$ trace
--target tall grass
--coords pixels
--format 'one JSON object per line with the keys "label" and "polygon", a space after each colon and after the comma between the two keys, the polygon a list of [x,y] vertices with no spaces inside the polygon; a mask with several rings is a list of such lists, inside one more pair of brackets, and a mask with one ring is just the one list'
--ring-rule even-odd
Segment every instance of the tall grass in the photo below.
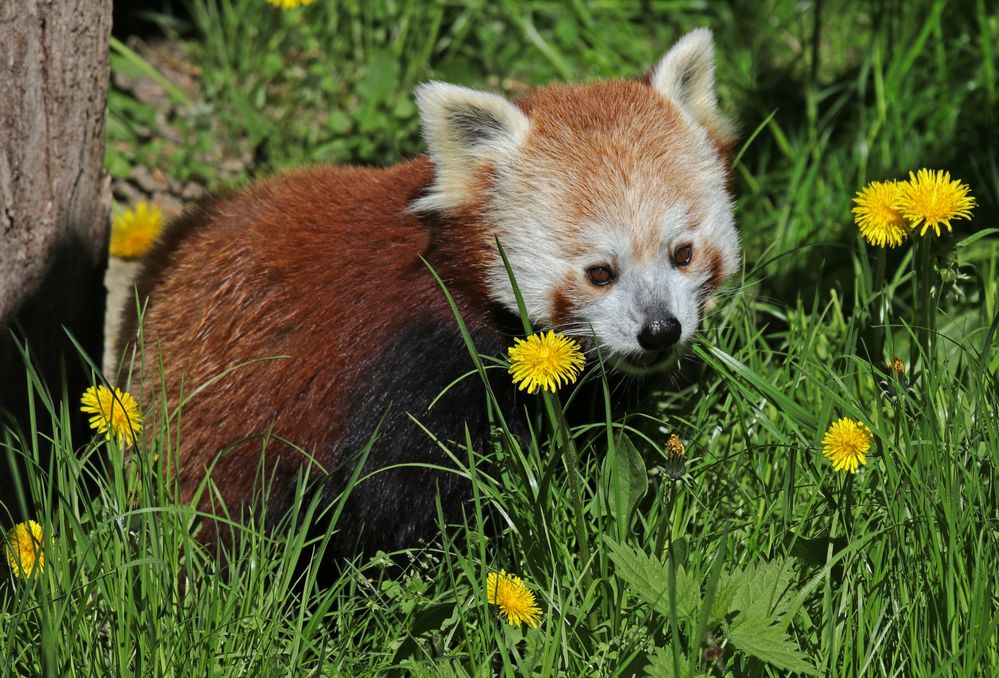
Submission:
{"label": "tall grass", "polygon": [[[51,420],[53,458],[41,465],[39,427],[5,434],[4,450],[38,460],[23,480],[54,543],[39,578],[0,578],[0,670],[4,675],[166,673],[377,675],[395,671],[426,675],[695,675],[994,675],[999,669],[997,463],[999,459],[999,241],[992,232],[999,202],[995,125],[997,13],[986,3],[673,3],[649,8],[622,3],[320,3],[284,15],[251,0],[191,2],[197,41],[190,44],[219,113],[267,146],[261,170],[310,159],[388,161],[418,148],[415,113],[407,103],[411,85],[430,76],[515,92],[520,83],[641,73],[685,28],[709,24],[716,36],[723,108],[737,112],[746,140],[735,167],[734,188],[746,256],[743,274],[721,297],[690,353],[670,375],[646,386],[639,410],[619,412],[598,396],[592,418],[566,428],[555,407],[539,414],[526,441],[499,435],[494,449],[455,446],[450,453],[475,490],[465,524],[444,530],[441,542],[403,553],[401,573],[381,557],[353,564],[320,587],[310,562],[306,516],[322,509],[306,502],[286,530],[270,534],[249,523],[227,577],[191,535],[196,512],[178,503],[158,464],[174,452],[167,432],[127,464],[120,450],[101,441],[70,440],[68,424],[80,394],[48,393],[28,366],[29,390],[42,396],[37,421]],[[885,252],[865,246],[850,221],[850,198],[870,179],[900,178],[922,166],[945,168],[969,183],[981,206],[920,264],[911,245]],[[545,611],[540,629],[508,627],[485,600],[485,574],[502,568],[525,577]],[[874,453],[856,476],[836,474],[820,454],[822,433],[841,415],[865,421],[875,433]],[[662,448],[670,432],[686,440],[687,460],[682,480]],[[599,395],[611,390],[593,362],[586,377]],[[482,356],[481,369],[500,369],[492,356]]]}

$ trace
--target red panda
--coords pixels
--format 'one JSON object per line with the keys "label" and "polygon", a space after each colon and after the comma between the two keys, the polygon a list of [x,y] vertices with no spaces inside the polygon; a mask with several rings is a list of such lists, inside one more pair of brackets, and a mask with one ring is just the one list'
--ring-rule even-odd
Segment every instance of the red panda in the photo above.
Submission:
{"label": "red panda", "polygon": [[[556,84],[537,88],[515,103],[497,95],[439,82],[424,83],[415,93],[428,155],[382,169],[321,166],[290,171],[205,202],[174,224],[147,259],[137,287],[141,299],[149,299],[142,321],[145,363],[138,376],[143,403],[157,403],[164,392],[171,412],[183,401],[178,473],[183,497],[189,500],[208,472],[231,513],[248,508],[258,476],[262,436],[268,436],[268,519],[272,524],[291,506],[297,476],[311,458],[330,474],[318,489],[330,503],[344,487],[352,459],[382,422],[364,471],[409,463],[451,466],[438,444],[414,423],[410,414],[442,441],[464,442],[466,425],[474,443],[484,447],[489,434],[482,382],[471,377],[445,388],[472,367],[450,307],[424,260],[444,279],[481,353],[503,356],[518,326],[514,294],[495,242],[502,243],[534,326],[557,329],[601,350],[612,363],[642,363],[694,335],[710,293],[738,267],[740,253],[727,186],[732,127],[716,106],[712,34],[702,28],[686,35],[640,80],[617,80],[585,85]],[[471,488],[456,474],[410,466],[374,474],[354,488],[338,524],[333,551],[341,555],[406,548],[435,535],[438,497],[447,520],[458,520]],[[517,409],[515,387],[505,378],[492,384],[503,408]]]}

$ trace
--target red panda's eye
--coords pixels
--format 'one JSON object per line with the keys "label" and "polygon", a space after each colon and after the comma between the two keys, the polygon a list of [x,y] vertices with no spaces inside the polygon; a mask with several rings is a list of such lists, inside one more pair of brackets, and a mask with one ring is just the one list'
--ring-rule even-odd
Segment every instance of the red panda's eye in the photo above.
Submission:
{"label": "red panda's eye", "polygon": [[609,267],[603,266],[591,266],[586,272],[589,279],[594,285],[603,286],[610,284],[614,279],[614,273]]}
{"label": "red panda's eye", "polygon": [[692,245],[685,245],[680,247],[674,252],[673,261],[676,266],[685,266],[689,264],[692,258]]}

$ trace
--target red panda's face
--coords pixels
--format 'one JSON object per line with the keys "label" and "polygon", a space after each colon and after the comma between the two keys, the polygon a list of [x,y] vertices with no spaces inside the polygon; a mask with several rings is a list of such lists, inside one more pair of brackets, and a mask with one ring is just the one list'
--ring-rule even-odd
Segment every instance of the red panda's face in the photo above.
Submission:
{"label": "red panda's face", "polygon": [[[484,228],[475,237],[500,238],[531,317],[536,324],[594,340],[612,357],[645,362],[674,345],[690,339],[699,327],[704,305],[719,283],[738,269],[739,245],[727,189],[727,151],[732,141],[728,124],[716,108],[713,87],[713,58],[710,33],[701,29],[685,36],[650,73],[647,82],[615,81],[583,86],[556,85],[535,90],[516,106],[497,96],[436,83],[421,86],[418,97],[431,156],[437,171],[432,191],[414,207],[475,216]],[[515,312],[516,306],[509,278],[498,255],[484,265],[492,297]]]}

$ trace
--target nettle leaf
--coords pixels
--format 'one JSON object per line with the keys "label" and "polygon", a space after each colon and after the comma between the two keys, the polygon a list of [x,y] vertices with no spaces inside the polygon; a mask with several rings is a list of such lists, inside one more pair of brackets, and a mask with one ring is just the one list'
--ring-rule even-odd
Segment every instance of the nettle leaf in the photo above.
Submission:
{"label": "nettle leaf", "polygon": [[[678,678],[687,676],[687,659],[681,652],[680,657],[681,670],[678,675],[675,670],[672,646],[668,645],[657,649],[654,655],[649,658],[649,662],[644,669],[644,675],[654,678]],[[691,678],[711,678],[711,674],[706,673],[691,674]]]}
{"label": "nettle leaf", "polygon": [[632,512],[637,504],[646,494],[649,482],[646,466],[642,457],[628,436],[621,433],[616,442],[609,478],[608,502],[610,513],[617,520],[619,536],[624,536],[630,526]]}
{"label": "nettle leaf", "polygon": [[668,645],[657,649],[654,655],[650,657],[650,662],[644,667],[644,674],[653,678],[679,678],[684,675],[684,669],[686,665],[686,658],[681,654],[680,661],[681,671],[678,675],[675,670],[674,660],[672,646]]}
{"label": "nettle leaf", "polygon": [[788,610],[793,592],[789,589],[794,574],[788,561],[758,562],[722,577],[711,615],[717,619],[735,617],[727,629],[727,638],[734,648],[784,670],[814,675],[818,672],[778,622]]}
{"label": "nettle leaf", "polygon": [[[634,548],[605,537],[610,550],[609,554],[615,565],[615,573],[628,584],[635,593],[652,606],[655,611],[668,618],[670,617],[670,566]],[[689,616],[700,606],[700,585],[682,566],[678,566],[675,573],[676,607],[677,616],[681,618]]]}
{"label": "nettle leaf", "polygon": [[720,578],[710,614],[710,618],[714,620],[723,620],[733,609],[733,603],[736,594],[739,589],[744,573],[741,571],[733,573],[726,573]]}
{"label": "nettle leaf", "polygon": [[740,613],[728,630],[727,637],[729,641],[737,650],[753,656],[774,666],[781,669],[809,675],[819,675],[818,671],[798,648],[791,637],[775,622],[771,622],[747,613]]}
{"label": "nettle leaf", "polygon": [[771,561],[752,564],[732,575],[734,580],[731,585],[734,589],[730,603],[727,607],[727,612],[743,612],[752,617],[769,622],[775,621],[784,615],[790,602],[792,592],[789,587],[793,577],[793,572],[789,563],[785,561]]}

